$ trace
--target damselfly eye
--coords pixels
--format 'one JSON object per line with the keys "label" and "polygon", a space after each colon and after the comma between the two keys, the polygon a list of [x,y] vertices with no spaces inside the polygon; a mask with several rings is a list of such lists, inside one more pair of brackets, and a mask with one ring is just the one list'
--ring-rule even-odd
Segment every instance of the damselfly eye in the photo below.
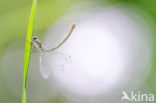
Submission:
{"label": "damselfly eye", "polygon": [[33,40],[37,40],[37,38],[35,37],[33,37]]}

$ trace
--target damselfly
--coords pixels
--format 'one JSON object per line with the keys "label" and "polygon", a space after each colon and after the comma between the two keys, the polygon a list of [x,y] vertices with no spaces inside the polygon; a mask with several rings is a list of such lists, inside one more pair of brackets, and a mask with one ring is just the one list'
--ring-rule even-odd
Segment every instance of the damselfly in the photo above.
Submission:
{"label": "damselfly", "polygon": [[76,24],[72,24],[72,26],[68,34],[62,42],[60,43],[55,47],[51,49],[49,49],[42,43],[40,41],[37,37],[34,36],[32,39],[32,52],[36,51],[38,49],[40,52],[40,72],[43,77],[47,79],[47,77],[48,79],[51,73],[51,68],[54,67],[60,68],[64,68],[64,67],[66,64],[67,63],[71,62],[71,57],[62,53],[60,53],[57,51],[56,50],[62,46],[68,39],[72,33],[73,29],[74,31],[75,25]]}

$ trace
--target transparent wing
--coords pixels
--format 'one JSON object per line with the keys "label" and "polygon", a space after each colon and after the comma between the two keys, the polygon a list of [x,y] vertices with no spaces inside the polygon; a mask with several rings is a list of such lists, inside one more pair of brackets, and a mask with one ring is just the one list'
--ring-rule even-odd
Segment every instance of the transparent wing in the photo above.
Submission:
{"label": "transparent wing", "polygon": [[48,54],[45,52],[46,53],[42,52],[40,54],[40,72],[42,76],[46,79],[48,79],[50,77],[51,73],[51,68],[52,68],[49,62],[50,62],[49,59],[50,61]]}
{"label": "transparent wing", "polygon": [[64,71],[65,68],[72,62],[71,58],[72,57],[66,54],[55,51],[51,51],[53,52],[44,52],[40,53],[40,70],[41,74],[45,79],[49,78],[52,73],[52,71],[56,70],[59,71]]}
{"label": "transparent wing", "polygon": [[72,61],[72,59],[70,55],[56,51],[52,51],[54,52],[51,52],[51,62],[52,60],[54,64],[57,65],[58,68],[64,68],[69,65]]}

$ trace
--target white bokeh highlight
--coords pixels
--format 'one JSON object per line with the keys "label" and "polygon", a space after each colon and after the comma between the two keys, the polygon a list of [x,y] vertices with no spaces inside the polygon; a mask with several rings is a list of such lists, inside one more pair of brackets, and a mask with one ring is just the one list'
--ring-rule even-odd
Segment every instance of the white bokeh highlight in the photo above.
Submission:
{"label": "white bokeh highlight", "polygon": [[[69,93],[69,98],[75,98],[79,97],[84,99],[90,97],[99,97],[108,93],[111,94],[121,93],[121,89],[131,89],[137,86],[142,83],[144,79],[147,75],[149,71],[149,65],[151,54],[151,49],[149,39],[150,41],[150,31],[146,23],[140,18],[136,15],[132,14],[128,14],[121,9],[113,7],[107,8],[101,8],[97,9],[97,8],[90,13],[84,13],[86,17],[79,16],[79,17],[71,15],[73,19],[71,20],[76,21],[77,26],[69,40],[58,50],[65,53],[70,55],[72,58],[72,63],[66,67],[64,72],[60,72],[54,71],[57,69],[54,67],[50,69],[55,68],[53,71],[53,77],[57,80],[58,84],[67,97]],[[62,23],[67,24],[71,23],[71,21],[64,18],[64,21],[60,21],[55,30],[53,29],[50,30],[45,40],[49,45],[59,43],[65,35],[63,28],[67,28],[67,26],[62,25]],[[67,18],[71,16],[68,14]],[[112,92],[116,90],[116,93]]]}

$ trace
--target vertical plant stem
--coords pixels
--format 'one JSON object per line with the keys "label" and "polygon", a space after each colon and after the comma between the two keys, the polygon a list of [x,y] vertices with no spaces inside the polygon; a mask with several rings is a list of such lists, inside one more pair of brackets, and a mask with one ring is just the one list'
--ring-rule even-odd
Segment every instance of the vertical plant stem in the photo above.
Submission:
{"label": "vertical plant stem", "polygon": [[35,17],[37,2],[37,0],[33,0],[33,2],[31,12],[29,23],[28,28],[28,32],[26,42],[25,53],[24,68],[24,77],[23,92],[23,99],[22,103],[26,103],[26,92],[27,82],[28,76],[29,66],[31,54],[31,50],[32,46],[31,44],[32,40],[32,37],[34,33],[34,25]]}

